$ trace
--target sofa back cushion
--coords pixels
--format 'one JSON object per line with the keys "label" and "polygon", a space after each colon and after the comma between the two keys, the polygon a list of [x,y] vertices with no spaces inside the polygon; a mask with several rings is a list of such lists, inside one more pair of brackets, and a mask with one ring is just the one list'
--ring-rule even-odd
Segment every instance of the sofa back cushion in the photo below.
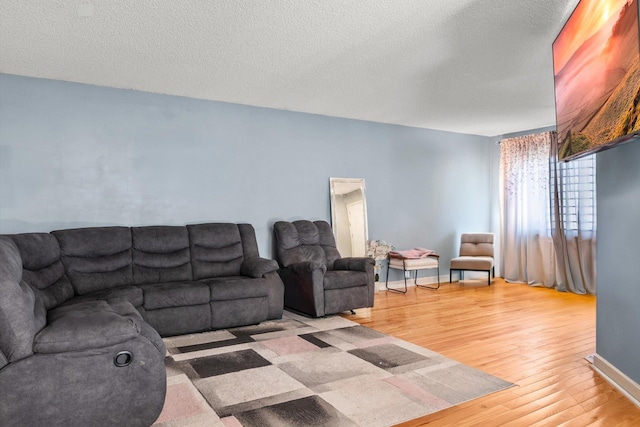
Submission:
{"label": "sofa back cushion", "polygon": [[30,356],[33,352],[33,341],[36,334],[46,325],[46,311],[41,300],[36,298],[30,286],[22,280],[22,262],[18,248],[11,239],[5,236],[0,236],[0,368],[8,363]]}
{"label": "sofa back cushion", "polygon": [[61,258],[61,251],[57,240],[53,235],[46,233],[26,233],[9,236],[18,248],[21,256],[23,269],[22,278],[34,291],[37,297],[41,299],[46,310],[56,307],[74,296],[74,291],[70,281],[65,273]]}
{"label": "sofa back cushion", "polygon": [[328,269],[332,269],[335,260],[340,258],[340,255],[336,248],[335,240],[330,225],[325,221],[317,221],[313,222],[305,220],[290,222],[279,221],[274,224],[274,232],[276,244],[276,250],[278,261],[282,267],[287,267],[293,264],[308,261],[314,261],[322,263],[326,265]]}
{"label": "sofa back cushion", "polygon": [[94,227],[90,228],[72,229],[53,231],[52,234],[58,239],[66,272],[77,294],[81,295],[96,291],[119,286],[133,284],[132,259],[132,247],[131,230],[126,227]]}
{"label": "sofa back cushion", "polygon": [[259,257],[259,252],[254,227],[250,224],[237,224],[238,229],[240,233],[242,244],[243,250],[243,254],[245,259],[250,259]]}
{"label": "sofa back cushion", "polygon": [[464,233],[461,237],[460,256],[475,256],[494,257],[494,233]]}
{"label": "sofa back cushion", "polygon": [[243,243],[238,225],[229,223],[212,223],[208,224],[187,225],[189,235],[192,267],[194,280],[225,276],[240,276],[240,268],[244,258]]}
{"label": "sofa back cushion", "polygon": [[191,281],[193,276],[190,259],[189,236],[186,226],[149,226],[147,227],[135,227],[131,228],[133,248],[133,278],[135,284],[142,284],[181,281]]}

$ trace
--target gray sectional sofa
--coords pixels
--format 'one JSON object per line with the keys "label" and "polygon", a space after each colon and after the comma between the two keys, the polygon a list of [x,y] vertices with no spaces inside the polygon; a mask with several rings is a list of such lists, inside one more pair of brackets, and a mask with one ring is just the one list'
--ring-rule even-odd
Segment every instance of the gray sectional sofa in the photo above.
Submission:
{"label": "gray sectional sofa", "polygon": [[158,417],[164,403],[166,380],[164,363],[165,347],[160,337],[253,324],[283,316],[284,289],[276,261],[259,258],[254,228],[247,224],[216,223],[183,226],[99,227],[0,236],[0,425],[148,426]]}

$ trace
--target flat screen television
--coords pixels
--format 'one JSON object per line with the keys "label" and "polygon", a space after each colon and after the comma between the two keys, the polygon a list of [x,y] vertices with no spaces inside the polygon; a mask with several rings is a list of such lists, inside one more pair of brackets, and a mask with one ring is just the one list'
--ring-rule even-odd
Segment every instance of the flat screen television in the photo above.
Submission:
{"label": "flat screen television", "polygon": [[559,160],[567,161],[635,139],[640,139],[640,48],[638,0],[581,0],[576,7],[553,43],[553,61]]}

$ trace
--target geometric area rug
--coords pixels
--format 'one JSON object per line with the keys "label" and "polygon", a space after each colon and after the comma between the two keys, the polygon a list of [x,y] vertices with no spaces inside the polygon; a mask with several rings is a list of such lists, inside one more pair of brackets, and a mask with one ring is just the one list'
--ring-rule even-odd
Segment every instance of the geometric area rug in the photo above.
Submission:
{"label": "geometric area rug", "polygon": [[167,395],[164,408],[154,426],[170,427],[203,426],[237,427],[242,426],[388,426],[426,415],[512,386],[513,384],[450,359],[432,351],[379,332],[338,316],[312,319],[286,311],[282,319],[264,322],[258,325],[166,338]]}

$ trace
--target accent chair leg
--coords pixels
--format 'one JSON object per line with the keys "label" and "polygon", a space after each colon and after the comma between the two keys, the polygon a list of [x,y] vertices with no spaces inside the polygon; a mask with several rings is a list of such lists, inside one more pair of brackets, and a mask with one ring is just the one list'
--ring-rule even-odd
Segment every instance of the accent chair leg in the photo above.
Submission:
{"label": "accent chair leg", "polygon": [[389,271],[391,268],[389,264],[387,267],[386,275],[386,279],[385,286],[388,290],[388,281]]}
{"label": "accent chair leg", "polygon": [[407,273],[406,275],[407,270],[403,269],[404,285],[404,292],[401,293],[407,293],[408,288],[407,287]]}
{"label": "accent chair leg", "polygon": [[489,270],[488,273],[488,286],[492,285],[491,284],[491,270]]}
{"label": "accent chair leg", "polygon": [[[405,294],[407,293],[407,287],[406,276],[404,276],[404,287],[404,291],[388,287],[388,279],[389,271],[391,268],[389,265],[387,268],[386,282],[385,286],[388,291]],[[406,270],[404,268],[404,260],[403,262],[403,275],[404,275]]]}
{"label": "accent chair leg", "polygon": [[437,266],[437,275],[438,273],[437,280],[437,286],[433,286],[421,285],[417,283],[418,271],[420,270],[415,270],[415,286],[419,288],[423,288],[428,289],[435,290],[439,289],[440,285],[439,267],[439,263]]}

